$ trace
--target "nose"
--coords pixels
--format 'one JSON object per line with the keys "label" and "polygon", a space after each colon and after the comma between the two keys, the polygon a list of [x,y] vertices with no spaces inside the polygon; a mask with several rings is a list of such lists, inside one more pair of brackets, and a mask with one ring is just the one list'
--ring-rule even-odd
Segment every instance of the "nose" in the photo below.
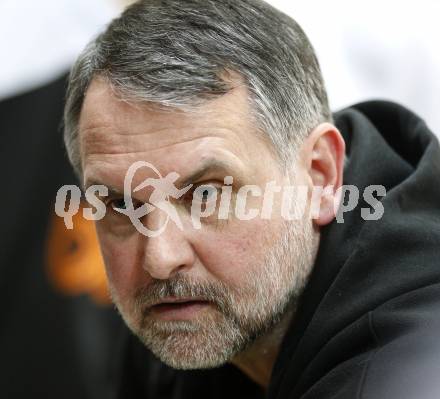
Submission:
{"label": "nose", "polygon": [[[144,237],[144,247],[143,268],[152,278],[164,280],[168,279],[178,272],[191,268],[194,262],[195,256],[192,246],[185,236],[184,232],[170,219],[165,229],[162,233],[155,237]],[[153,212],[148,215],[148,228],[152,230],[159,230],[166,222],[167,218],[166,213],[156,208]]]}

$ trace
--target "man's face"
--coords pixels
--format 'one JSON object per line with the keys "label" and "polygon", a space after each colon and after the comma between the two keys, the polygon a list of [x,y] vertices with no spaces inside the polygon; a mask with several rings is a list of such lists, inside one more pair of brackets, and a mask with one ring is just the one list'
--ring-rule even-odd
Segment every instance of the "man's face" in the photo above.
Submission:
{"label": "man's face", "polygon": [[[238,189],[247,183],[264,188],[267,182],[275,180],[279,184],[304,184],[306,175],[299,166],[290,177],[281,170],[269,143],[258,133],[251,119],[246,89],[242,86],[189,112],[159,110],[140,103],[130,103],[120,100],[103,80],[95,79],[88,90],[80,119],[80,142],[85,186],[96,183],[107,185],[113,192],[106,200],[108,210],[105,218],[96,224],[113,299],[128,326],[164,362],[175,368],[201,368],[217,366],[227,361],[273,327],[288,311],[302,288],[312,264],[317,245],[311,220],[286,222],[275,212],[281,201],[275,200],[273,216],[269,221],[258,217],[251,220],[240,220],[231,212],[227,220],[219,220],[216,213],[202,220],[200,230],[193,226],[190,215],[192,190],[173,202],[182,223],[182,230],[172,220],[158,237],[147,237],[139,233],[127,217],[112,209],[123,206],[124,177],[129,167],[136,161],[148,161],[164,176],[176,171],[180,177],[174,184],[180,189],[182,184],[211,185],[220,191],[226,175],[233,177],[231,210]],[[167,218],[167,213],[157,207],[141,220],[151,230],[159,229]],[[150,201],[154,188],[147,188],[132,194],[133,201],[140,204]],[[133,187],[154,176],[152,170],[141,168],[133,178]],[[249,197],[247,207],[261,209],[262,197]]]}

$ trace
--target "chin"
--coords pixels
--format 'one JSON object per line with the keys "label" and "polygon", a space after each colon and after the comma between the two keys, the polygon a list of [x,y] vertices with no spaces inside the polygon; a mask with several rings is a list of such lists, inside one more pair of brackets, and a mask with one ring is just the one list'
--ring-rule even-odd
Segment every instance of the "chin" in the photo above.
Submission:
{"label": "chin", "polygon": [[229,361],[234,355],[230,349],[226,348],[220,348],[218,343],[214,344],[203,339],[192,333],[176,333],[159,342],[144,342],[145,345],[164,363],[172,368],[186,370],[215,368],[221,366]]}
{"label": "chin", "polygon": [[206,369],[219,367],[230,361],[243,348],[245,343],[242,335],[230,329],[226,333],[225,329],[219,326],[208,329],[196,324],[190,323],[175,323],[164,326],[147,329],[143,329],[140,334],[136,334],[146,347],[158,358],[167,365],[175,369],[189,370],[200,369]]}

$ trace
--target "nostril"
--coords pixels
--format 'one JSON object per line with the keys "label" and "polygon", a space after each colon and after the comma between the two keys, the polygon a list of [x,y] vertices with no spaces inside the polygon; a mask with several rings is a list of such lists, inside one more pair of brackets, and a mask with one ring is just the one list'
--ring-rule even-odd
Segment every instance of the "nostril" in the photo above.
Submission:
{"label": "nostril", "polygon": [[170,264],[166,265],[162,264],[163,265],[157,264],[144,264],[143,269],[149,274],[151,278],[159,280],[166,280],[171,278],[185,270],[189,266],[184,264],[176,266]]}
{"label": "nostril", "polygon": [[171,274],[170,272],[170,277],[172,277],[177,274],[182,272],[183,271],[187,268],[187,267],[188,266],[183,264],[175,268],[172,272]]}

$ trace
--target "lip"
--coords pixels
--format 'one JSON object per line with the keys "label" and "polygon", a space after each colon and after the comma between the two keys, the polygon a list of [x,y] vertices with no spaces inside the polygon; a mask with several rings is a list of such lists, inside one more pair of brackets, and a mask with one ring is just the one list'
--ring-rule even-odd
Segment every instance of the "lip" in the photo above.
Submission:
{"label": "lip", "polygon": [[161,301],[150,307],[150,311],[153,316],[162,320],[166,321],[189,320],[197,316],[201,311],[205,310],[210,306],[210,302],[202,298],[190,297],[192,298],[166,298],[161,300]]}
{"label": "lip", "polygon": [[177,297],[179,298],[173,297],[170,297],[162,299],[161,300],[153,305],[154,306],[162,304],[167,304],[180,303],[196,301],[203,302],[207,302],[207,300],[201,297]]}

